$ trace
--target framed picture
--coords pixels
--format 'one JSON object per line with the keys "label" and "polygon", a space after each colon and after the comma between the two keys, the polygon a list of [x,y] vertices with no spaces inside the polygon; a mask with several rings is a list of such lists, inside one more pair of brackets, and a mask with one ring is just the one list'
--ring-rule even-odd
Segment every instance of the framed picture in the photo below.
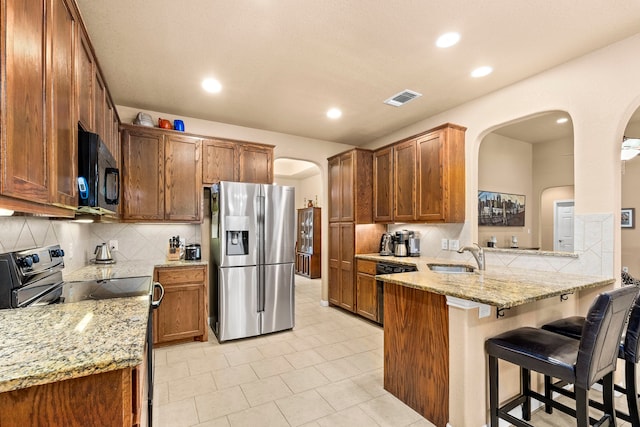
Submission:
{"label": "framed picture", "polygon": [[621,211],[621,228],[631,228],[631,229],[635,228],[635,208],[623,208]]}
{"label": "framed picture", "polygon": [[485,191],[478,191],[478,226],[491,226],[522,227],[525,225],[525,196],[514,194]]}

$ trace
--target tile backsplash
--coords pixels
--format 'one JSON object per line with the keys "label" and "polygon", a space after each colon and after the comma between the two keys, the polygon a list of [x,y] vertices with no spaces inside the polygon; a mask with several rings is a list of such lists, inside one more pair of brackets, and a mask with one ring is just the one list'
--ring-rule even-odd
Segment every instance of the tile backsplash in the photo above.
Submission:
{"label": "tile backsplash", "polygon": [[0,219],[0,253],[59,243],[65,251],[65,271],[69,272],[84,266],[94,257],[94,251],[97,245],[110,240],[118,240],[118,250],[111,253],[116,260],[144,260],[161,261],[166,259],[168,241],[170,237],[178,235],[186,239],[186,243],[201,243],[200,224],[130,224],[124,223],[102,224],[87,224],[68,221],[50,220],[46,218],[17,216]]}

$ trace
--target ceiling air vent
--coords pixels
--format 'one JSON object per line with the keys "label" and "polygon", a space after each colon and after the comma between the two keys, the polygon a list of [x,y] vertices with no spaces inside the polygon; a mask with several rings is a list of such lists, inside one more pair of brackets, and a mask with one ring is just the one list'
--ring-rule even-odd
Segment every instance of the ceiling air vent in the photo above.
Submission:
{"label": "ceiling air vent", "polygon": [[422,96],[422,94],[407,89],[403,91],[396,94],[384,101],[384,103],[393,106],[398,107],[418,97]]}

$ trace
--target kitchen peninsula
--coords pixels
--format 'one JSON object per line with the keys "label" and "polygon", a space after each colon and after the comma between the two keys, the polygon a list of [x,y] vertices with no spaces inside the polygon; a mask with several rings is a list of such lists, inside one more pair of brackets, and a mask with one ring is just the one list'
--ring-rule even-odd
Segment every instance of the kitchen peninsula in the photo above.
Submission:
{"label": "kitchen peninsula", "polygon": [[[384,257],[372,255],[356,255],[356,258],[372,261],[397,262],[416,265],[419,271],[375,276],[384,283],[384,388],[439,427],[449,425],[453,427],[480,426],[487,424],[488,404],[484,342],[486,338],[520,326],[538,326],[548,321],[578,313],[582,305],[593,300],[596,294],[614,283],[615,279],[599,277],[489,266],[486,271],[477,271],[470,273],[442,273],[429,270],[427,264],[454,265],[465,264],[453,261],[423,257],[407,258]],[[501,372],[505,387],[501,387],[501,400],[515,394],[518,386],[518,371],[514,368]]]}

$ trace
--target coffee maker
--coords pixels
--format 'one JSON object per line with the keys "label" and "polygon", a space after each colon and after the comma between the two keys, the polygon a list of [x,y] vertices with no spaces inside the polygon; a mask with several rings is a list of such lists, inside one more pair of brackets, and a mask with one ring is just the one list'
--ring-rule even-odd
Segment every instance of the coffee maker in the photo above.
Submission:
{"label": "coffee maker", "polygon": [[404,257],[408,255],[408,250],[409,240],[411,232],[407,230],[395,231],[395,246],[394,255],[398,257]]}

